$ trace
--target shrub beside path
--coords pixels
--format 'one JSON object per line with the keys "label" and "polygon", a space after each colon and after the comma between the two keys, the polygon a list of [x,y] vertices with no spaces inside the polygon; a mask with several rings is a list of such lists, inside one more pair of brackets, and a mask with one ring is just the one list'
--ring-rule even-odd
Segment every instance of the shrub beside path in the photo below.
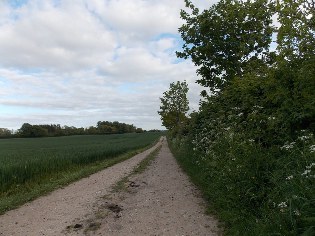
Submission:
{"label": "shrub beside path", "polygon": [[[179,167],[169,149],[165,138],[161,138],[158,144],[142,153],[129,159],[67,186],[57,190],[46,196],[41,197],[19,208],[6,213],[0,217],[0,235],[126,235],[219,235],[218,223],[214,218],[205,214],[204,202],[199,193]],[[144,172],[136,175],[130,175],[140,162],[161,144],[162,148]],[[122,179],[120,188],[113,190],[113,186]]]}

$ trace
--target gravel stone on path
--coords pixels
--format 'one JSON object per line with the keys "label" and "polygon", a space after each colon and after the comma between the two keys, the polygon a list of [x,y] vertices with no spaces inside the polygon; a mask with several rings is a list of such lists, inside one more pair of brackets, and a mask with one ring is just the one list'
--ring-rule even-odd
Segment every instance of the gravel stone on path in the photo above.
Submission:
{"label": "gravel stone on path", "polygon": [[139,187],[133,188],[131,193],[127,193],[119,203],[122,209],[120,217],[107,217],[96,232],[96,235],[140,235],[168,235],[172,236],[179,235],[220,235],[220,231],[218,227],[218,222],[212,217],[205,214],[205,204],[203,199],[201,198],[200,193],[189,180],[187,176],[183,173],[169,149],[166,140],[162,145],[161,151],[144,173],[133,177],[128,181]]}
{"label": "gravel stone on path", "polygon": [[[134,235],[138,236],[145,235],[221,235],[217,221],[212,217],[205,214],[204,202],[198,191],[179,167],[168,147],[165,136],[155,146],[129,159],[51,193],[26,204],[17,209],[8,212],[0,217],[0,235],[10,236],[65,235]],[[162,145],[160,152],[147,169],[143,173],[130,176],[127,182],[127,191],[113,192],[113,186],[120,180],[129,175],[143,159],[160,145]]]}

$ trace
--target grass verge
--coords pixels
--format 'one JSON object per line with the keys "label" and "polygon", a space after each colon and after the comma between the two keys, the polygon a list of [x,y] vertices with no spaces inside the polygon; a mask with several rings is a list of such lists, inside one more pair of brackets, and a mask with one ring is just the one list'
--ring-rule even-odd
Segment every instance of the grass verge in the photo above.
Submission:
{"label": "grass verge", "polygon": [[143,173],[146,169],[156,157],[160,150],[162,146],[159,146],[154,150],[145,158],[139,163],[131,173],[120,180],[115,184],[112,190],[114,192],[128,191],[127,190],[126,184],[129,180],[129,179],[131,176]]}
{"label": "grass verge", "polygon": [[223,136],[214,144],[206,155],[201,155],[193,150],[194,146],[187,140],[179,141],[173,140],[169,142],[171,150],[181,166],[202,192],[205,199],[208,203],[208,212],[217,216],[224,224],[224,234],[245,236],[260,235],[278,235],[293,236],[297,235],[310,236],[315,235],[315,203],[314,172],[315,168],[314,153],[309,151],[309,144],[302,146],[293,147],[289,150],[284,150],[275,147],[267,148],[254,144],[245,143],[234,134],[233,139]]}
{"label": "grass verge", "polygon": [[27,182],[23,185],[17,186],[13,189],[10,189],[10,191],[5,193],[1,193],[0,198],[0,215],[4,214],[5,212],[16,208],[27,202],[28,202],[48,193],[52,192],[54,190],[65,186],[69,184],[82,178],[86,177],[99,171],[114,165],[118,163],[126,160],[137,154],[142,152],[154,146],[157,142],[157,141],[152,144],[144,148],[138,149],[124,154],[114,158],[108,159],[83,166],[75,166],[70,169],[66,171],[55,173],[46,177],[31,182]]}

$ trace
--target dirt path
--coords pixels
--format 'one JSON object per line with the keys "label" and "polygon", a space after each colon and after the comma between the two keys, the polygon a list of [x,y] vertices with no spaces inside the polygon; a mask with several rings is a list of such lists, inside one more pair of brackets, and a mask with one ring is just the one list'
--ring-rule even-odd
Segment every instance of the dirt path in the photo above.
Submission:
{"label": "dirt path", "polygon": [[[47,196],[42,197],[19,208],[0,216],[0,235],[29,235],[33,236],[44,235],[138,235],[218,235],[217,222],[212,218],[204,214],[203,202],[198,193],[180,169],[170,152],[165,139],[163,138],[156,146],[128,160],[106,169],[54,192]],[[121,179],[126,176],[151,152],[161,144],[162,147],[157,157],[143,174],[131,176],[127,182],[127,191],[123,190],[113,192],[112,187]]]}

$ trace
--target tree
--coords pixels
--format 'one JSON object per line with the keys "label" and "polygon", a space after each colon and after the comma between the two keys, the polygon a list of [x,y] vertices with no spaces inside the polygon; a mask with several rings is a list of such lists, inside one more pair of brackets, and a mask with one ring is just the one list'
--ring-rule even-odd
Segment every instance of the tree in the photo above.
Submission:
{"label": "tree", "polygon": [[286,62],[303,61],[310,59],[312,56],[314,59],[315,51],[315,2],[312,0],[277,0],[277,4],[276,7],[278,15],[278,20],[281,25],[278,30],[277,42],[280,59],[286,60]]}
{"label": "tree", "polygon": [[24,123],[18,131],[19,135],[23,137],[43,137],[48,136],[48,132],[47,129],[43,128],[38,125],[32,125],[28,123]]}
{"label": "tree", "polygon": [[6,138],[4,137],[9,137],[13,134],[12,133],[9,129],[5,128],[0,128],[0,135],[1,139],[2,137]]}
{"label": "tree", "polygon": [[142,128],[136,128],[136,133],[143,133],[144,132]]}
{"label": "tree", "polygon": [[184,59],[191,58],[195,65],[198,66],[197,73],[203,77],[196,82],[205,87],[209,87],[212,92],[217,92],[225,88],[235,77],[239,77],[248,71],[259,73],[263,70],[258,69],[265,66],[266,62],[270,61],[269,47],[272,40],[273,29],[272,22],[272,16],[274,13],[274,4],[268,0],[258,0],[254,1],[250,0],[243,1],[233,0],[222,0],[212,6],[208,9],[200,13],[198,8],[193,5],[190,0],[185,0],[186,6],[192,13],[190,14],[182,9],[181,14],[181,18],[187,23],[178,28],[184,43],[182,52],[177,52],[177,56]]}
{"label": "tree", "polygon": [[[219,207],[226,206],[225,210],[230,213],[235,209],[235,216],[227,217],[227,225],[232,225],[237,220],[247,222],[246,227],[226,231],[246,235],[255,232],[261,235],[277,234],[286,235],[314,235],[314,184],[303,174],[305,163],[314,163],[315,102],[315,0],[223,0],[201,13],[187,0],[186,5],[192,11],[191,15],[182,10],[182,18],[187,22],[179,29],[184,41],[183,52],[177,54],[186,60],[189,56],[198,67],[197,72],[203,77],[197,82],[217,93],[213,96],[209,96],[202,102],[198,112],[190,115],[189,134],[182,140],[182,136],[170,143],[175,147],[179,147],[181,154],[188,153],[184,158],[188,168],[194,168],[196,173],[206,173],[201,179],[207,192],[216,192],[216,194],[208,197]],[[269,204],[281,198],[288,200],[290,206],[284,212]],[[268,51],[272,33],[277,40],[275,52]],[[283,180],[288,173],[292,173],[299,188],[293,182],[289,183]],[[275,30],[271,25],[273,15],[278,17],[279,26]],[[303,213],[293,216],[291,209],[303,209]],[[222,202],[215,202],[220,191]],[[239,189],[245,190],[240,195]],[[304,196],[299,198],[287,196]]]}
{"label": "tree", "polygon": [[170,84],[170,89],[162,94],[164,94],[163,98],[160,98],[161,102],[160,111],[157,112],[161,116],[162,124],[169,130],[171,130],[182,125],[187,118],[186,115],[189,109],[189,102],[187,98],[188,89],[188,85],[185,80],[184,82],[177,81]]}
{"label": "tree", "polygon": [[[279,110],[283,113],[283,122],[287,124],[293,135],[296,131],[308,129],[315,133],[315,61],[315,4],[314,0],[277,0],[276,8],[279,23],[280,23],[277,36],[277,69],[274,75],[278,87],[285,91],[285,95],[281,99],[281,105]],[[276,92],[277,98],[280,98],[278,90]]]}
{"label": "tree", "polygon": [[98,130],[100,134],[121,133],[131,133],[136,132],[136,128],[134,125],[124,124],[126,123],[121,123],[117,121],[112,122],[106,121],[98,121],[97,124],[97,130]]}

